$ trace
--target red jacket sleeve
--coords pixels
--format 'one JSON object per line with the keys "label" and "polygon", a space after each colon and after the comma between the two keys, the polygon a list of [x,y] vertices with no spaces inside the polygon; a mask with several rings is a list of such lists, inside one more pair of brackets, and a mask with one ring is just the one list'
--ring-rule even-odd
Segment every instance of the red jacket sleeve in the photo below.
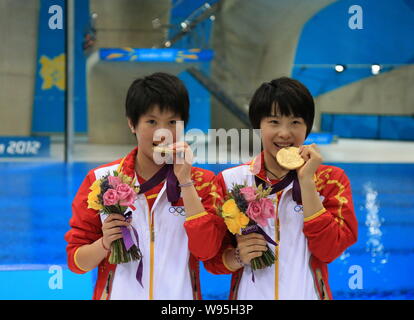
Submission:
{"label": "red jacket sleeve", "polygon": [[236,245],[234,237],[231,233],[227,231],[225,235],[223,240],[222,245],[218,253],[212,258],[203,262],[205,269],[209,272],[213,274],[230,274],[237,271],[230,270],[224,263],[223,256],[224,253],[227,249],[236,247]]}
{"label": "red jacket sleeve", "polygon": [[343,253],[346,249],[357,241],[357,220],[354,212],[350,182],[343,170],[335,167],[323,166],[323,168],[317,172],[316,185],[318,191],[324,198],[322,202],[324,209],[310,217],[305,219],[303,232],[307,238],[309,248],[314,256],[323,262],[327,263],[331,262]]}
{"label": "red jacket sleeve", "polygon": [[71,228],[65,235],[65,239],[68,244],[66,250],[67,252],[68,266],[70,270],[76,273],[84,273],[88,271],[82,269],[77,266],[75,259],[76,250],[83,245],[90,244],[102,237],[102,225],[99,213],[95,210],[86,208],[88,207],[87,201],[89,192],[90,192],[89,188],[95,180],[94,172],[90,172],[86,177],[80,187],[72,203],[72,216],[69,222]]}
{"label": "red jacket sleeve", "polygon": [[217,206],[221,201],[223,194],[221,189],[215,182],[215,177],[212,172],[198,169],[198,171],[193,172],[193,179],[195,182],[195,186],[199,196],[205,209],[205,212],[189,217],[184,224],[187,233],[190,252],[198,259],[204,261],[213,258],[220,249],[227,228],[222,217],[219,216],[217,210]]}
{"label": "red jacket sleeve", "polygon": [[[233,271],[226,267],[223,261],[223,254],[227,249],[236,247],[236,242],[234,236],[228,231],[226,226],[225,234],[219,250],[216,255],[211,258],[207,260],[203,261],[204,266],[207,271],[213,274],[229,274],[233,272]],[[221,173],[218,174],[214,180],[215,185],[220,194],[219,203],[222,204],[227,188],[224,181],[223,177]]]}

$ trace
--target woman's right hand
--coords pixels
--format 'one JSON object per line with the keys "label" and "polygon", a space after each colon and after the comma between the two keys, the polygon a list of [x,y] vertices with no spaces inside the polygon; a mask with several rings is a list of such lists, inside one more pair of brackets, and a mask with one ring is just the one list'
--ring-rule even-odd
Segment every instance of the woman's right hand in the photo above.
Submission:
{"label": "woman's right hand", "polygon": [[109,215],[104,221],[102,227],[103,237],[102,241],[104,246],[104,248],[110,249],[112,242],[123,237],[122,234],[121,227],[123,226],[127,227],[131,224],[130,223],[126,221],[124,216],[120,214],[109,214]]}
{"label": "woman's right hand", "polygon": [[267,251],[267,245],[266,241],[262,235],[257,233],[249,233],[251,234],[236,236],[237,242],[238,243],[237,247],[239,251],[241,261],[245,264],[249,264],[252,259],[262,256],[263,253]]}

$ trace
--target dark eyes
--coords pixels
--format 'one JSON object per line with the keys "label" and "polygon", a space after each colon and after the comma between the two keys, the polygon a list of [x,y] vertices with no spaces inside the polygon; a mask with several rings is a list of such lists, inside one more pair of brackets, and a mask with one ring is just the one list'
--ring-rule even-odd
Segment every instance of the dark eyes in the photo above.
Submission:
{"label": "dark eyes", "polygon": [[[172,125],[176,125],[177,121],[178,120],[172,120],[168,122],[170,123],[168,124]],[[152,119],[150,120],[145,121],[150,124],[156,124],[156,121]]]}
{"label": "dark eyes", "polygon": [[[294,120],[290,123],[297,125],[295,124],[300,124],[303,123],[299,120]],[[281,122],[277,120],[270,120],[269,123],[274,124],[278,124]]]}

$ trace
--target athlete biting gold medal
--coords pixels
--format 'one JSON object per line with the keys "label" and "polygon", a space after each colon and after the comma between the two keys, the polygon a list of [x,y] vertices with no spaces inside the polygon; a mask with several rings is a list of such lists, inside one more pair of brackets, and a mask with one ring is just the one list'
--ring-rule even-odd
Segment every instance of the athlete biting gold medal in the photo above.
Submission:
{"label": "athlete biting gold medal", "polygon": [[279,165],[284,168],[288,170],[294,170],[301,167],[305,162],[304,160],[299,153],[299,148],[295,147],[286,147],[288,148],[283,148],[278,151],[276,155],[276,159]]}
{"label": "athlete biting gold medal", "polygon": [[172,154],[174,153],[174,150],[169,148],[166,146],[153,146],[153,151],[157,153]]}
{"label": "athlete biting gold medal", "polygon": [[169,146],[165,145],[156,145],[158,146],[153,146],[153,152],[162,154],[167,155],[173,155],[174,153],[180,158],[184,158],[184,152],[182,151],[178,152],[177,153],[175,149],[171,149]]}

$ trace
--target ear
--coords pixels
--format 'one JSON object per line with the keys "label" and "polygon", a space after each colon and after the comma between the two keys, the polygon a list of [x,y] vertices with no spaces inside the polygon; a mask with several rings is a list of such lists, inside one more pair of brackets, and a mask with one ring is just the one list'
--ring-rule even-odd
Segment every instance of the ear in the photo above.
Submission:
{"label": "ear", "polygon": [[127,118],[128,124],[129,127],[132,133],[135,134],[135,128],[130,118]]}

